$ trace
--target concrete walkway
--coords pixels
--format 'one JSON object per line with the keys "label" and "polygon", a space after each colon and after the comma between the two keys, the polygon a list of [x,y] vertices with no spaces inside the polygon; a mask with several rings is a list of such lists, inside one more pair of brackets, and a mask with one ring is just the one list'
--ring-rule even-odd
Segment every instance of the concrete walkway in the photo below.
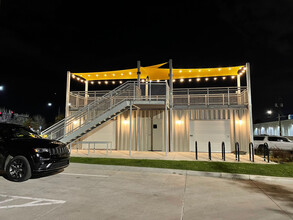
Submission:
{"label": "concrete walkway", "polygon": [[[112,151],[108,150],[108,152],[105,150],[80,150],[72,149],[71,156],[75,157],[79,157],[108,158],[114,158],[137,159],[145,159],[168,160],[176,160],[195,161],[195,152],[169,152],[166,157],[165,152],[134,151],[131,152],[131,156],[129,155],[129,151],[118,151],[114,150]],[[208,153],[198,153],[198,161],[209,161]],[[217,161],[222,162],[222,153],[212,153],[212,161]],[[226,162],[237,162],[235,159],[235,154],[230,153],[226,153]],[[240,155],[240,162],[247,163],[252,163],[249,159],[249,154],[245,155]],[[267,164],[262,157],[255,155],[255,163]]]}

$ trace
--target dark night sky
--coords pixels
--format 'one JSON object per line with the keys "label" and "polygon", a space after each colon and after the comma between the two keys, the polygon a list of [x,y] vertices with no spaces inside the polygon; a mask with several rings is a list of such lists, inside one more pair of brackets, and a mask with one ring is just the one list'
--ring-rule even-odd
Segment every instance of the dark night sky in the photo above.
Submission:
{"label": "dark night sky", "polygon": [[272,106],[278,97],[283,98],[284,106],[284,114],[293,113],[293,79],[292,75],[293,51],[293,0],[273,0],[237,1],[231,0],[179,1],[162,3],[149,1],[145,4],[108,1],[102,4],[94,2],[78,1],[30,1],[2,0],[0,7],[0,68],[1,74],[0,85],[5,85],[5,91],[0,94],[0,107],[10,108],[19,113],[40,114],[50,118],[57,113],[57,107],[51,110],[45,105],[50,100],[64,112],[66,71],[94,71],[111,70],[136,67],[136,60],[141,60],[143,66],[152,65],[173,59],[174,68],[187,68],[229,66],[251,63],[252,89],[254,120],[265,119],[264,112]]}

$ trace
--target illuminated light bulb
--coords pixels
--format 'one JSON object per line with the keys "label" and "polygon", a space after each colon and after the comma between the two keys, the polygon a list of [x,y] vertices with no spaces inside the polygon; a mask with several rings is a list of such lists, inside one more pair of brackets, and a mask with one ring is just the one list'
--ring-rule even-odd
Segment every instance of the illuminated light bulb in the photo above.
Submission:
{"label": "illuminated light bulb", "polygon": [[123,123],[126,125],[129,123],[128,120],[124,120]]}
{"label": "illuminated light bulb", "polygon": [[115,76],[115,74],[112,75]]}
{"label": "illuminated light bulb", "polygon": [[80,79],[81,78],[77,78],[78,82]]}
{"label": "illuminated light bulb", "polygon": [[72,75],[72,78],[75,78],[75,75]]}
{"label": "illuminated light bulb", "polygon": [[173,83],[174,82],[177,80],[173,79]]}
{"label": "illuminated light bulb", "polygon": [[130,75],[133,73],[129,72],[129,76]]}
{"label": "illuminated light bulb", "polygon": [[227,79],[225,78],[227,77],[222,77],[223,80]]}
{"label": "illuminated light bulb", "polygon": [[207,70],[210,71],[210,69]]}
{"label": "illuminated light bulb", "polygon": [[244,70],[246,70],[246,67],[244,67]]}
{"label": "illuminated light bulb", "polygon": [[199,82],[201,79],[199,78],[195,79]]}
{"label": "illuminated light bulb", "polygon": [[209,79],[210,78],[205,78],[205,81],[208,81]]}
{"label": "illuminated light bulb", "polygon": [[241,120],[239,120],[238,124],[239,122],[239,125],[242,125],[243,121]]}
{"label": "illuminated light bulb", "polygon": [[221,71],[221,68],[219,68],[218,71]]}
{"label": "illuminated light bulb", "polygon": [[90,77],[90,75],[87,76]]}
{"label": "illuminated light bulb", "polygon": [[240,70],[242,67],[239,67]]}
{"label": "illuminated light bulb", "polygon": [[183,71],[181,70],[178,72],[181,73]]}
{"label": "illuminated light bulb", "polygon": [[91,81],[91,84],[94,84],[94,81]]}
{"label": "illuminated light bulb", "polygon": [[188,71],[191,72],[191,70]]}
{"label": "illuminated light bulb", "polygon": [[180,82],[184,82],[184,79],[180,79]]}
{"label": "illuminated light bulb", "polygon": [[152,80],[149,80],[149,82],[152,82]]}
{"label": "illuminated light bulb", "polygon": [[76,120],[74,121],[73,122],[74,125],[78,124],[78,121]]}
{"label": "illuminated light bulb", "polygon": [[101,81],[98,81],[98,84],[101,84]]}
{"label": "illuminated light bulb", "polygon": [[198,72],[201,72],[201,70],[198,70]]}
{"label": "illuminated light bulb", "polygon": [[97,77],[100,75],[96,74],[96,78]]}
{"label": "illuminated light bulb", "polygon": [[232,79],[236,78],[234,77],[236,76],[231,76]]}
{"label": "illuminated light bulb", "polygon": [[122,81],[119,81],[120,84],[122,84]]}
{"label": "illuminated light bulb", "polygon": [[160,82],[160,80],[157,80],[157,82]]}
{"label": "illuminated light bulb", "polygon": [[214,77],[215,82],[217,79],[217,77]]}
{"label": "illuminated light bulb", "polygon": [[140,81],[145,82],[145,80],[143,79]]}
{"label": "illuminated light bulb", "polygon": [[228,69],[231,70],[231,68]]}
{"label": "illuminated light bulb", "polygon": [[120,74],[123,76],[123,73]]}
{"label": "illuminated light bulb", "polygon": [[108,81],[105,81],[105,84],[108,84]]}
{"label": "illuminated light bulb", "polygon": [[115,81],[112,81],[112,84],[115,84]]}
{"label": "illuminated light bulb", "polygon": [[83,82],[82,78],[80,81]]}
{"label": "illuminated light bulb", "polygon": [[193,79],[189,79],[189,82],[193,81],[191,80]]}
{"label": "illuminated light bulb", "polygon": [[183,121],[182,120],[178,120],[177,119],[176,124],[179,125],[183,124]]}

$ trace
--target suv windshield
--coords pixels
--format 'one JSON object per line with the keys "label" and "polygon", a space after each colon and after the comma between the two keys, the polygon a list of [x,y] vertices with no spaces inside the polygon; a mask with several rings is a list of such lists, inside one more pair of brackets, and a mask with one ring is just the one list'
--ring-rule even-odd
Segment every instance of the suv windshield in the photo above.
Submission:
{"label": "suv windshield", "polygon": [[22,127],[15,127],[11,129],[12,133],[12,136],[15,138],[40,138],[37,134],[32,131],[31,131],[28,129],[26,129]]}

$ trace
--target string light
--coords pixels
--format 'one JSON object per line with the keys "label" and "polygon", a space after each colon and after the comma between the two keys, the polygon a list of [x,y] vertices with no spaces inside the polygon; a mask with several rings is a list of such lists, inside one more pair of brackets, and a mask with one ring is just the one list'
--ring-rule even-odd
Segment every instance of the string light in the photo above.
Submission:
{"label": "string light", "polygon": [[115,84],[115,81],[112,81],[112,84]]}
{"label": "string light", "polygon": [[79,79],[81,78],[77,78],[77,81],[81,80]]}
{"label": "string light", "polygon": [[193,81],[191,80],[193,79],[189,79],[189,82]]}
{"label": "string light", "polygon": [[73,80],[75,77],[75,75],[72,75]]}
{"label": "string light", "polygon": [[94,81],[91,81],[91,84],[94,84]]}
{"label": "string light", "polygon": [[85,81],[81,79],[80,81],[82,82]]}
{"label": "string light", "polygon": [[181,73],[183,71],[181,70],[178,72]]}
{"label": "string light", "polygon": [[173,82],[176,82],[175,78],[174,80],[173,78]]}
{"label": "string light", "polygon": [[98,84],[101,84],[101,81],[98,81]]}
{"label": "string light", "polygon": [[209,79],[210,78],[205,78],[205,81],[208,81]]}
{"label": "string light", "polygon": [[221,71],[221,68],[219,68],[218,71]]}
{"label": "string light", "polygon": [[123,76],[123,73],[121,73],[121,76]]}
{"label": "string light", "polygon": [[180,82],[184,82],[184,79],[180,79]]}
{"label": "string light", "polygon": [[217,79],[217,77],[214,77],[214,81],[218,80]]}
{"label": "string light", "polygon": [[106,86],[108,83],[108,81],[105,81]]}
{"label": "string light", "polygon": [[97,77],[100,75],[96,74],[96,78]]}
{"label": "string light", "polygon": [[234,77],[236,76],[231,76],[232,79],[236,78]]}
{"label": "string light", "polygon": [[195,79],[199,82],[201,79],[199,78]]}
{"label": "string light", "polygon": [[222,77],[223,80],[227,79],[225,78],[227,77]]}
{"label": "string light", "polygon": [[133,73],[129,72],[129,76],[130,75]]}
{"label": "string light", "polygon": [[160,80],[157,80],[157,82],[160,82]]}
{"label": "string light", "polygon": [[122,84],[122,81],[119,81],[120,84]]}
{"label": "string light", "polygon": [[191,72],[191,70],[188,71]]}

